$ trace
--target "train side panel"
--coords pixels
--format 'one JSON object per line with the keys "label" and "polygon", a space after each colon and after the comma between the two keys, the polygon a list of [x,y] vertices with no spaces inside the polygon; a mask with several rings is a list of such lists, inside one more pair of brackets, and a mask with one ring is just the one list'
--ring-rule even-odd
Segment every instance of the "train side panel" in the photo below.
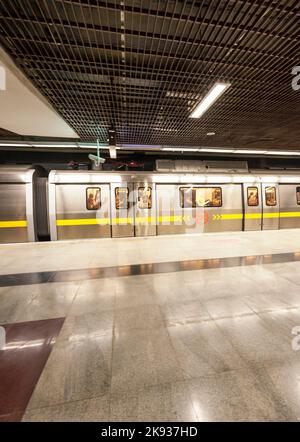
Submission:
{"label": "train side panel", "polygon": [[111,189],[110,196],[111,194],[111,203],[112,225],[112,237],[134,237],[134,204],[133,197],[134,193],[133,188],[133,183],[128,183],[124,181],[120,181],[119,183],[111,183],[110,187]]}
{"label": "train side panel", "polygon": [[279,184],[280,204],[280,209],[279,228],[282,229],[300,228],[300,183],[298,184]]}
{"label": "train side panel", "polygon": [[[0,166],[0,243],[21,242],[28,242],[36,241],[39,237],[39,226],[37,220],[39,212],[45,209],[44,207],[39,207],[39,201],[37,197],[37,181],[40,177],[44,177],[48,174],[43,168],[24,165]],[[46,206],[46,195],[44,195],[45,206]]]}
{"label": "train side panel", "polygon": [[[227,231],[239,231],[243,229],[243,219],[242,188],[241,184],[211,184],[207,185],[193,184],[186,185],[170,184],[157,184],[157,191],[158,222],[157,231],[157,235],[169,234],[192,233]],[[192,189],[192,196],[188,195],[189,189]],[[192,199],[191,203],[188,198]]]}
{"label": "train side panel", "polygon": [[243,184],[243,192],[244,214],[244,231],[256,231],[262,229],[262,211],[263,203],[262,198],[261,183],[257,182],[250,183],[252,184],[246,183]]}
{"label": "train side panel", "polygon": [[56,218],[51,217],[51,223],[56,222],[57,236],[58,240],[93,238],[103,238],[111,236],[110,215],[110,188],[109,184],[103,184],[93,183],[91,184],[60,184],[55,186],[56,212]]}
{"label": "train side panel", "polygon": [[28,240],[27,224],[26,205],[26,184],[17,183],[1,183],[0,186],[0,243],[27,242]]}
{"label": "train side panel", "polygon": [[267,183],[262,183],[261,187],[262,191],[263,210],[263,214],[262,229],[265,230],[279,230],[279,213],[280,207],[279,188],[278,184],[271,181]]}

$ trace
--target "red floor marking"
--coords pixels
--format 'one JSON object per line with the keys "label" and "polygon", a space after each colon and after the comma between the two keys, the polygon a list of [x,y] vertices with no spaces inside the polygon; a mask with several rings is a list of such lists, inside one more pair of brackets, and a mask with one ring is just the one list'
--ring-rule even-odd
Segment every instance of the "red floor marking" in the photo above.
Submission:
{"label": "red floor marking", "polygon": [[64,318],[53,319],[2,325],[6,333],[6,339],[5,346],[0,352],[0,422],[11,421],[20,421],[22,417],[37,382],[45,365],[57,337],[64,322]]}

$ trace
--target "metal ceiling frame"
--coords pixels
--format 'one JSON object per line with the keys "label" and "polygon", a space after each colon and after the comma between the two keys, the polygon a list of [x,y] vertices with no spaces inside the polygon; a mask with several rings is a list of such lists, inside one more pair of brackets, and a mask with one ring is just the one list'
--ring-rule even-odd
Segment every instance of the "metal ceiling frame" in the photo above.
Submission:
{"label": "metal ceiling frame", "polygon": [[[291,87],[291,69],[299,62],[300,37],[299,32],[300,0],[168,0],[100,0],[15,0],[0,3],[0,42],[19,67],[80,136],[82,141],[95,141],[98,137],[101,143],[107,142],[109,126],[115,127],[117,143],[186,146],[203,144],[208,145],[233,146],[237,148],[300,149],[300,131],[297,117],[300,113],[300,96]],[[232,87],[202,118],[194,121],[188,118],[190,111],[216,81],[230,82]],[[216,133],[213,139],[206,134],[212,131]]]}

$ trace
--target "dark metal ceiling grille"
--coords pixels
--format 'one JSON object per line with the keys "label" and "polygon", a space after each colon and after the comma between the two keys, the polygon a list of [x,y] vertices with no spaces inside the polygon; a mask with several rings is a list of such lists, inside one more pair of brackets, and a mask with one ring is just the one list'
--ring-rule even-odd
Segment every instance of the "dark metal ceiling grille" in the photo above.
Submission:
{"label": "dark metal ceiling grille", "polygon": [[[80,136],[82,140],[93,141],[98,137],[104,143],[107,139],[107,130],[112,125],[116,127],[117,143],[192,145],[209,145],[241,147],[300,148],[300,94],[291,89],[292,67],[300,64],[300,37],[299,33],[300,11],[300,0],[220,0],[186,1],[124,0],[115,1],[81,0],[14,0],[0,2],[0,41],[18,65]],[[226,93],[202,118],[196,120],[187,118],[194,106],[217,80],[230,82],[232,86]],[[208,137],[207,132],[216,132],[215,137]]]}

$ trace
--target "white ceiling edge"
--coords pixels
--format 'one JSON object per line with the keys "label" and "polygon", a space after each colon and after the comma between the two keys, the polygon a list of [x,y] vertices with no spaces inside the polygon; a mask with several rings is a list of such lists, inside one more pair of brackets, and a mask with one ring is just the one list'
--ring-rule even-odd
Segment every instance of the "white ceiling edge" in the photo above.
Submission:
{"label": "white ceiling edge", "polygon": [[77,134],[53,108],[44,96],[38,91],[18,68],[4,50],[0,47],[0,75],[2,75],[0,79],[0,127],[7,130],[23,136],[59,137],[66,138],[80,138]]}

